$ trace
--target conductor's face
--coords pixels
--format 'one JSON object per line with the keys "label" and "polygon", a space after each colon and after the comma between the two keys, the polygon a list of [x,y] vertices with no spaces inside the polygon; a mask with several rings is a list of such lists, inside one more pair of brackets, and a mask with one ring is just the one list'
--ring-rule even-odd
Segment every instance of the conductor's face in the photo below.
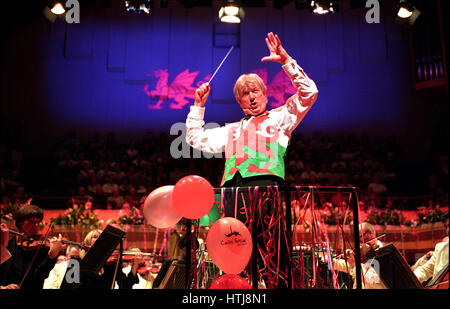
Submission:
{"label": "conductor's face", "polygon": [[265,91],[261,87],[257,80],[255,78],[251,78],[241,85],[239,91],[239,96],[237,100],[245,114],[254,116],[258,115],[262,113],[266,110],[267,99]]}

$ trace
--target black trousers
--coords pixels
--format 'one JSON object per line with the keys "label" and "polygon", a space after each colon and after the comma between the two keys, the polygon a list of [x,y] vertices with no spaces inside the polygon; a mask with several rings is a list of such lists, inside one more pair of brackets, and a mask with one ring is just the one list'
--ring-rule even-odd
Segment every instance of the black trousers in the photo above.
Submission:
{"label": "black trousers", "polygon": [[[259,278],[257,275],[261,273],[267,288],[271,289],[278,288],[288,288],[288,279],[293,277],[287,274],[291,272],[290,261],[291,248],[290,241],[286,232],[285,218],[281,208],[276,201],[276,197],[273,190],[268,190],[264,188],[259,189],[257,195],[253,194],[253,189],[249,191],[248,187],[263,186],[282,186],[286,183],[283,179],[276,176],[267,175],[243,178],[238,172],[233,179],[225,183],[222,187],[228,187],[235,188],[238,194],[236,199],[236,191],[226,194],[224,209],[226,217],[234,217],[245,223],[251,232],[253,240],[253,248],[252,257],[247,271],[252,274],[254,288]],[[274,218],[278,223],[274,224]],[[240,187],[238,191],[236,187]]]}

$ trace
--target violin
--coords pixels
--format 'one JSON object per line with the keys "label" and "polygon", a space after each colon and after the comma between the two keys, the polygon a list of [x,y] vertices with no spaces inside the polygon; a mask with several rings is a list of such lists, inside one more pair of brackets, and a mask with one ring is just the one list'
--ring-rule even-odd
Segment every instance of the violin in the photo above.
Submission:
{"label": "violin", "polygon": [[[367,261],[368,255],[369,257],[371,252],[375,250],[379,248],[378,247],[377,243],[373,244],[369,244],[374,240],[376,240],[385,236],[386,236],[386,234],[382,234],[378,236],[361,243],[360,245],[360,249],[361,263],[365,263]],[[354,251],[350,249],[347,249],[346,252],[335,256],[336,259],[340,259],[347,258],[351,255],[354,255]],[[332,254],[333,256],[333,251]]]}
{"label": "violin", "polygon": [[436,276],[436,279],[432,279],[425,288],[428,289],[448,289],[449,287],[449,269],[448,265],[442,269]]}
{"label": "violin", "polygon": [[141,276],[146,276],[150,273],[156,274],[159,272],[161,265],[160,263],[154,264],[150,263],[149,261],[145,261],[144,265],[138,268],[137,271]]}
{"label": "violin", "polygon": [[361,262],[364,263],[368,260],[369,256],[370,256],[374,255],[372,254],[375,250],[379,249],[379,244],[376,242],[372,244],[370,243],[374,240],[378,240],[378,239],[383,237],[387,234],[382,234],[378,236],[361,243],[360,248]]}
{"label": "violin", "polygon": [[[49,249],[50,247],[50,239],[42,239],[45,238],[41,235],[38,235],[27,237],[22,234],[23,235],[17,235],[22,237],[23,238],[19,245],[20,246],[25,250],[35,250],[41,247],[44,248]],[[91,247],[83,245],[82,244],[65,239],[62,239],[62,244],[76,246],[82,249],[87,250]]]}
{"label": "violin", "polygon": [[[130,263],[134,260],[135,256],[140,254],[141,255],[145,257],[147,256],[152,257],[156,256],[153,253],[149,253],[133,251],[123,251],[122,254],[122,261]],[[115,250],[112,255],[108,258],[105,264],[106,265],[116,264],[119,258],[119,250]]]}

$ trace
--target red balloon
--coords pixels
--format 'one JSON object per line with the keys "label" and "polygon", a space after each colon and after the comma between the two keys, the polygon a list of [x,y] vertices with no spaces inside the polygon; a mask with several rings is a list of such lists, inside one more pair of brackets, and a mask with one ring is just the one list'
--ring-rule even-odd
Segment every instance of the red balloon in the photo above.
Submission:
{"label": "red balloon", "polygon": [[199,219],[210,212],[214,204],[215,199],[214,190],[210,183],[207,180],[200,176],[190,175],[179,180],[175,185],[172,196],[172,203],[177,212],[187,219]]}
{"label": "red balloon", "polygon": [[252,289],[252,286],[243,278],[238,275],[232,274],[226,274],[219,277],[214,280],[210,287],[210,289]]}
{"label": "red balloon", "polygon": [[240,221],[231,217],[225,217],[220,219],[213,224],[208,232],[206,242],[208,254],[215,265],[219,267],[222,271],[228,274],[239,274],[245,269],[250,259],[252,251],[252,240],[251,235],[247,227]]}

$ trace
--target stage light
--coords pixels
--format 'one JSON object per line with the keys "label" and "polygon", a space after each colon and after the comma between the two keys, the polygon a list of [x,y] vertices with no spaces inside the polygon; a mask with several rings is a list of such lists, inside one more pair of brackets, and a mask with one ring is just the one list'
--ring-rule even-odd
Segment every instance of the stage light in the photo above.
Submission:
{"label": "stage light", "polygon": [[59,2],[55,2],[53,6],[50,11],[54,14],[56,15],[60,15],[65,13],[65,9],[63,5]]}
{"label": "stage light", "polygon": [[401,18],[408,18],[414,13],[408,9],[404,7],[401,7],[398,12],[397,15]]}
{"label": "stage light", "polygon": [[414,9],[414,7],[410,4],[406,2],[402,2],[404,3],[400,3],[397,14],[399,18],[408,18],[412,16]]}
{"label": "stage light", "polygon": [[329,1],[314,0],[310,4],[313,11],[313,13],[321,15],[331,13],[329,12],[334,13],[336,10],[336,5],[333,1],[327,0]]}
{"label": "stage light", "polygon": [[414,23],[421,13],[416,7],[407,1],[405,0],[400,0],[398,3],[396,11],[395,22],[401,24],[405,23],[409,23],[409,25],[413,25]]}
{"label": "stage light", "polygon": [[235,0],[227,0],[224,5],[219,11],[219,18],[222,22],[233,23],[240,23],[242,18],[243,19],[245,14],[243,8],[238,5]]}
{"label": "stage light", "polygon": [[133,0],[127,0],[129,1],[124,1],[126,11],[130,13],[135,13],[140,14],[142,13],[149,14],[154,3],[150,0],[143,0],[139,1]]}
{"label": "stage light", "polygon": [[61,2],[57,1],[48,1],[47,5],[44,8],[42,14],[52,23],[54,23],[58,18],[63,19],[65,18],[65,13],[66,11],[64,6]]}

